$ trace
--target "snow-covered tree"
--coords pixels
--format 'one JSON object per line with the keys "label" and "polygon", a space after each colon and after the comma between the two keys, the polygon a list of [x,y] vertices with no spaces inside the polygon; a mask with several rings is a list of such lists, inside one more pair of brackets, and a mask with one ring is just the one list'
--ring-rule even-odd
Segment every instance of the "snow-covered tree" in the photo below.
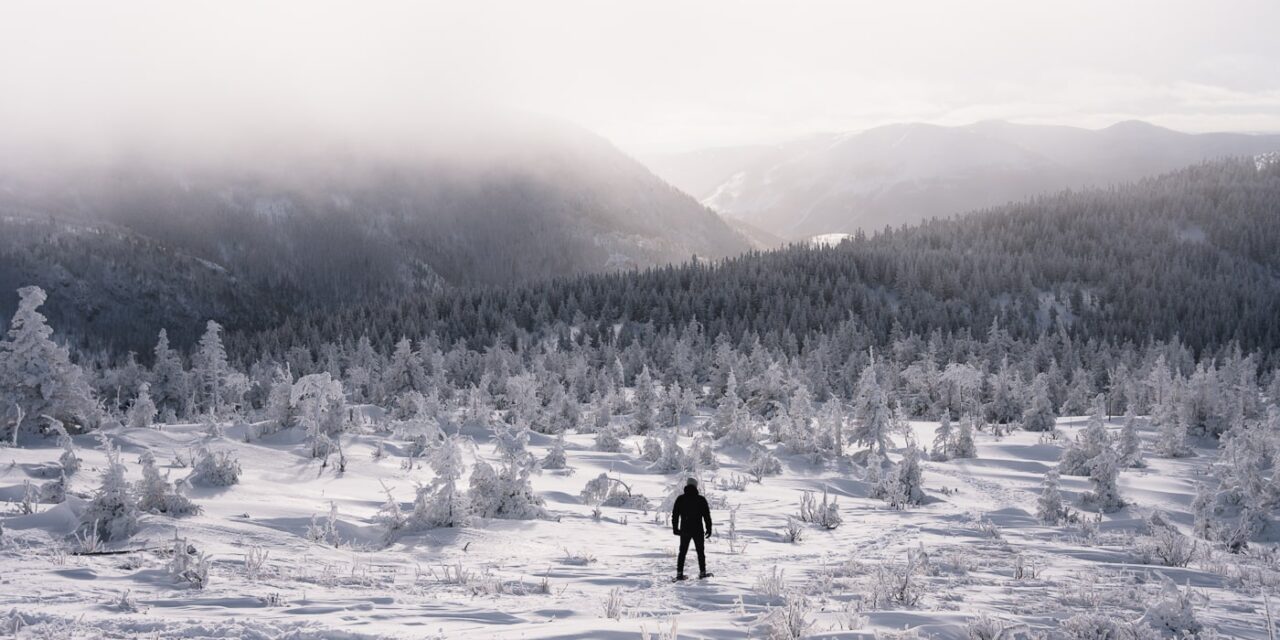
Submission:
{"label": "snow-covered tree", "polygon": [[935,430],[935,435],[930,454],[932,459],[938,461],[945,461],[951,458],[954,442],[955,434],[948,414],[944,412],[941,417],[939,425]]}
{"label": "snow-covered tree", "polygon": [[737,392],[737,380],[734,372],[729,369],[726,381],[725,390],[717,406],[717,410],[710,423],[710,430],[714,437],[719,438],[725,437],[739,424],[747,419],[742,401]]}
{"label": "snow-covered tree", "polygon": [[518,461],[509,460],[496,470],[485,461],[480,460],[475,463],[471,474],[469,495],[473,513],[479,517],[486,518],[521,520],[534,519],[544,516],[543,500],[534,493],[530,482],[531,467]]}
{"label": "snow-covered tree", "polygon": [[1030,396],[1027,402],[1027,407],[1022,416],[1022,428],[1028,431],[1049,432],[1055,429],[1057,415],[1054,410],[1049,388],[1048,374],[1040,373],[1034,379],[1030,387]]}
{"label": "snow-covered tree", "polygon": [[344,394],[340,383],[332,378],[328,372],[305,375],[292,385],[290,392],[290,403],[296,422],[305,428],[312,457],[322,458],[328,455],[333,445],[333,438],[342,432],[344,424]]}
{"label": "snow-covered tree", "polygon": [[1125,506],[1126,502],[1121,498],[1118,484],[1119,468],[1118,455],[1108,446],[1090,463],[1090,473],[1089,478],[1092,488],[1091,492],[1082,497],[1082,502],[1104,512],[1115,511]]}
{"label": "snow-covered tree", "polygon": [[22,420],[14,429],[32,429],[44,415],[58,421],[71,431],[95,429],[100,417],[100,410],[84,373],[80,367],[72,362],[67,348],[56,343],[51,338],[53,332],[38,309],[46,299],[46,293],[39,287],[30,286],[19,289],[18,307],[9,325],[8,339],[0,342],[0,396],[21,407]]}
{"label": "snow-covered tree", "polygon": [[1187,442],[1187,429],[1178,410],[1179,403],[1177,386],[1171,384],[1169,390],[1155,402],[1151,419],[1159,434],[1155,446],[1156,452],[1161,456],[1171,458],[1185,457],[1191,455],[1192,451]]}
{"label": "snow-covered tree", "polygon": [[231,370],[220,334],[222,327],[215,321],[209,319],[204,333],[192,358],[192,374],[196,387],[196,397],[202,410],[216,416],[223,414],[225,386]]}
{"label": "snow-covered tree", "polygon": [[557,436],[547,454],[543,459],[541,463],[541,468],[548,470],[559,470],[567,468],[567,458],[565,448],[564,432],[562,430]]}
{"label": "snow-covered tree", "polygon": [[[885,500],[892,508],[899,509],[924,503],[926,496],[923,490],[922,469],[920,465],[921,453],[914,442],[908,442],[901,461],[892,467],[890,471],[881,477],[876,485],[872,487],[871,497]],[[877,465],[876,461],[868,461],[872,465]]]}
{"label": "snow-covered tree", "polygon": [[153,424],[158,412],[149,392],[149,384],[144,382],[139,385],[137,396],[125,416],[125,422],[131,428],[150,428]]}
{"label": "snow-covered tree", "polygon": [[1117,445],[1120,462],[1124,467],[1139,468],[1146,466],[1143,456],[1141,442],[1137,430],[1137,418],[1132,407],[1127,410],[1124,420],[1124,424]]}
{"label": "snow-covered tree", "polygon": [[1042,489],[1037,504],[1037,518],[1046,525],[1057,525],[1063,523],[1069,514],[1060,492],[1060,482],[1058,469],[1053,468],[1046,473],[1042,485]]}
{"label": "snow-covered tree", "polygon": [[470,516],[470,509],[467,495],[458,488],[457,484],[466,469],[459,436],[454,435],[447,438],[433,451],[429,459],[429,464],[435,476],[430,484],[419,486],[413,513],[410,520],[413,525],[420,528],[457,527],[467,526]]}
{"label": "snow-covered tree", "polygon": [[975,425],[976,418],[972,416],[968,416],[961,419],[960,425],[953,444],[951,448],[951,456],[954,458],[977,458],[977,452],[975,438]]}
{"label": "snow-covered tree", "polygon": [[634,399],[631,419],[633,433],[640,434],[645,434],[655,427],[658,395],[654,387],[654,383],[646,364],[636,377],[634,387]]}
{"label": "snow-covered tree", "polygon": [[170,347],[166,329],[161,329],[153,353],[153,362],[150,375],[151,390],[160,415],[165,416],[167,421],[183,415],[187,410],[186,401],[190,394],[188,376],[183,367],[181,355]]}
{"label": "snow-covered tree", "polygon": [[203,446],[196,454],[192,472],[187,480],[190,484],[217,487],[231,486],[238,483],[241,472],[239,461],[234,452],[226,450],[212,450]]}
{"label": "snow-covered tree", "polygon": [[622,448],[622,441],[619,434],[612,425],[599,428],[596,432],[594,440],[596,449],[603,452],[619,452]]}
{"label": "snow-covered tree", "polygon": [[678,434],[676,429],[672,427],[665,430],[661,440],[661,453],[651,466],[651,470],[660,473],[672,473],[691,469],[694,465],[685,452],[678,444]]}
{"label": "snow-covered tree", "polygon": [[1112,452],[1111,439],[1106,429],[1104,413],[1105,409],[1104,396],[1098,393],[1094,401],[1092,414],[1085,428],[1061,454],[1059,465],[1061,472],[1069,475],[1086,476],[1091,474],[1094,461],[1105,452]]}
{"label": "snow-covered tree", "polygon": [[144,451],[139,457],[143,477],[136,487],[138,509],[144,512],[163,514],[176,517],[199,513],[200,509],[159,471],[154,455],[149,451]]}
{"label": "snow-covered tree", "polygon": [[890,435],[898,428],[898,420],[889,405],[888,395],[877,378],[879,369],[873,356],[860,375],[853,409],[856,422],[850,435],[851,441],[855,444],[866,446],[878,455],[885,456]]}
{"label": "snow-covered tree", "polygon": [[132,488],[126,477],[126,469],[120,458],[120,452],[107,439],[101,438],[100,443],[107,460],[101,482],[92,499],[82,513],[80,520],[82,529],[99,540],[106,542],[123,540],[133,535],[138,527],[138,508]]}

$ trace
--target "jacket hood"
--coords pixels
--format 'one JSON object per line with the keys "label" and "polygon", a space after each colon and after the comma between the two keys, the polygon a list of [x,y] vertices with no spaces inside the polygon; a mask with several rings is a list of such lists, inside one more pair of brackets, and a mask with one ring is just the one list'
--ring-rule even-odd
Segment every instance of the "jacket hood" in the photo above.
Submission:
{"label": "jacket hood", "polygon": [[686,485],[683,493],[686,495],[697,495],[699,494],[697,486],[693,485]]}

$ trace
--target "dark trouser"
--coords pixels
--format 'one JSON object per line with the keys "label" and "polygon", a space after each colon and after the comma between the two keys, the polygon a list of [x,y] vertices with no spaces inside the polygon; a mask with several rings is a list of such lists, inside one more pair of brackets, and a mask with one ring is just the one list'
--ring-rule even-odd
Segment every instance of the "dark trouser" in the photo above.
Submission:
{"label": "dark trouser", "polygon": [[700,531],[695,532],[682,533],[680,537],[680,543],[677,568],[679,575],[684,575],[684,567],[690,541],[694,541],[700,572],[700,574],[706,574],[706,567],[704,546],[705,542],[705,535]]}

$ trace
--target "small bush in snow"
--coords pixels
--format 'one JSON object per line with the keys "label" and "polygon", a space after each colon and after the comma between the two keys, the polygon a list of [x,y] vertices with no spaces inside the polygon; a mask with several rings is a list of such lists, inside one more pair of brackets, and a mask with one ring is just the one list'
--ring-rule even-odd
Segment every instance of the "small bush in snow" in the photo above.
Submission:
{"label": "small bush in snow", "polygon": [[60,473],[58,478],[42,484],[40,488],[40,501],[47,503],[58,504],[64,502],[66,498],[68,482],[64,473]]}
{"label": "small bush in snow", "polygon": [[622,617],[624,606],[624,601],[622,595],[622,591],[620,587],[615,587],[608,592],[605,599],[602,604],[602,609],[605,617],[619,621]]}
{"label": "small bush in snow", "polygon": [[241,472],[241,468],[237,459],[231,451],[212,451],[206,448],[202,448],[198,451],[192,474],[187,478],[189,482],[195,485],[210,486],[230,486],[238,483]]}
{"label": "small bush in snow", "polygon": [[782,467],[781,463],[773,453],[761,448],[756,448],[752,453],[746,471],[751,475],[755,482],[760,483],[764,477],[768,476],[779,475],[782,471]]}
{"label": "small bush in snow", "polygon": [[445,440],[432,454],[429,461],[435,476],[430,485],[419,486],[410,523],[414,527],[423,528],[467,526],[470,510],[466,494],[458,489],[457,482],[465,471],[459,437],[454,436]]}
{"label": "small bush in snow", "polygon": [[1165,578],[1161,595],[1147,606],[1141,622],[1165,634],[1169,634],[1175,637],[1187,637],[1199,633],[1204,628],[1195,615],[1195,609],[1190,591],[1179,589],[1172,580]]}
{"label": "small bush in snow", "polygon": [[1140,560],[1144,563],[1149,564],[1158,563],[1165,566],[1174,567],[1187,567],[1196,556],[1198,551],[1198,542],[1180,532],[1171,525],[1158,525],[1152,527],[1151,535],[1140,541],[1137,549]]}
{"label": "small bush in snow", "polygon": [[172,555],[170,560],[169,569],[170,575],[177,581],[186,583],[195,588],[200,589],[204,588],[208,583],[211,560],[205,553],[201,552],[197,555],[195,549],[189,544],[185,538],[178,538],[175,532]]}
{"label": "small bush in snow", "polygon": [[469,495],[474,515],[484,518],[523,520],[541,518],[545,513],[542,499],[536,496],[531,486],[529,467],[513,460],[505,463],[498,471],[481,459],[475,463],[472,470]]}
{"label": "small bush in snow", "polygon": [[611,426],[607,426],[600,427],[595,436],[595,446],[597,450],[604,452],[621,452],[623,444],[621,438],[617,430]]}
{"label": "small bush in snow", "polygon": [[806,597],[800,594],[789,594],[783,607],[771,607],[757,620],[754,635],[765,640],[799,640],[804,638],[814,623],[810,616],[812,608]]}
{"label": "small bush in snow", "polygon": [[1059,525],[1069,520],[1069,512],[1063,502],[1059,487],[1059,474],[1056,468],[1048,470],[1042,484],[1042,490],[1037,503],[1037,517],[1044,525]]}
{"label": "small bush in snow", "polygon": [[967,636],[968,640],[1012,640],[1015,627],[1004,621],[990,616],[984,612],[969,621],[966,627]]}
{"label": "small bush in snow", "polygon": [[585,504],[624,508],[639,509],[643,510],[649,508],[649,501],[645,496],[633,493],[630,486],[618,479],[610,477],[606,473],[602,473],[586,483],[580,495]]}
{"label": "small bush in snow", "polygon": [[799,517],[802,521],[817,524],[829,530],[839,527],[842,522],[842,518],[839,512],[838,499],[829,499],[827,490],[824,486],[821,504],[817,502],[810,490],[802,493]]}
{"label": "small bush in snow", "polygon": [[125,417],[125,424],[131,428],[150,428],[153,424],[158,412],[156,407],[149,394],[149,384],[144,382],[139,385],[138,395],[128,410]]}
{"label": "small bush in snow", "polygon": [[775,563],[768,571],[757,575],[753,589],[760,594],[769,597],[777,597],[782,595],[785,591],[785,570],[779,568]]}
{"label": "small bush in snow", "polygon": [[139,462],[142,467],[143,479],[137,484],[138,508],[145,512],[164,514],[174,517],[179,517],[199,513],[200,508],[184,495],[161,474],[157,467],[154,455],[148,450],[139,456]]}
{"label": "small bush in snow", "polygon": [[68,434],[59,426],[58,428],[60,432],[57,439],[57,443],[63,450],[59,458],[59,462],[61,466],[63,475],[67,477],[71,477],[80,469],[81,461],[75,452],[74,442]]}
{"label": "small bush in snow", "polygon": [[541,468],[547,470],[561,470],[567,468],[567,457],[564,444],[564,434],[562,430],[558,435],[551,448],[541,462]]}
{"label": "small bush in snow", "polygon": [[924,596],[925,590],[921,577],[926,573],[928,559],[922,548],[921,550],[908,551],[906,563],[884,562],[876,565],[871,577],[870,605],[877,608],[893,605],[911,607],[916,606]]}
{"label": "small bush in snow", "polygon": [[407,526],[408,520],[401,508],[398,500],[396,500],[390,489],[383,485],[383,489],[386,496],[385,502],[373,519],[375,523],[381,525],[384,529],[384,541],[389,543],[403,529]]}
{"label": "small bush in snow", "polygon": [[803,540],[804,527],[801,522],[792,516],[788,516],[782,532],[782,539],[791,543],[797,543]]}
{"label": "small bush in snow", "polygon": [[[900,509],[924,503],[925,498],[922,483],[922,471],[920,465],[920,453],[913,443],[909,443],[900,462],[894,466],[875,483],[870,493],[871,497],[885,500],[892,508]],[[878,467],[879,461],[874,459],[869,462],[872,468]]]}
{"label": "small bush in snow", "polygon": [[1059,622],[1058,632],[1064,640],[1159,640],[1164,637],[1148,625],[1141,622],[1136,623],[1119,620],[1113,615],[1097,613],[1080,613]]}

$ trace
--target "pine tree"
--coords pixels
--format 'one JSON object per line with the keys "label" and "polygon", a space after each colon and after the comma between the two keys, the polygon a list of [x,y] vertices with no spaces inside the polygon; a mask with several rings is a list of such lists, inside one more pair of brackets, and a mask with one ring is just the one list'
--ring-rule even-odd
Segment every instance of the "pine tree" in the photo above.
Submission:
{"label": "pine tree", "polygon": [[127,412],[125,422],[131,428],[150,428],[153,424],[157,414],[157,409],[149,394],[149,384],[144,382],[139,385],[138,394]]}
{"label": "pine tree", "polygon": [[1093,490],[1084,497],[1084,502],[1095,507],[1103,512],[1109,512],[1117,510],[1126,505],[1125,501],[1121,498],[1118,483],[1119,470],[1118,457],[1109,447],[1104,449],[1100,455],[1091,462],[1089,479]]}
{"label": "pine tree", "polygon": [[645,434],[655,427],[657,396],[647,364],[635,378],[634,393],[634,405],[632,415],[633,432],[637,434]]}
{"label": "pine tree", "polygon": [[185,415],[187,408],[185,404],[190,392],[187,374],[183,367],[181,356],[174,350],[170,348],[166,330],[161,329],[153,352],[154,356],[150,376],[151,387],[158,410],[166,417],[166,421]]}
{"label": "pine tree", "polygon": [[465,465],[459,437],[455,435],[447,438],[432,453],[428,462],[435,476],[431,484],[418,487],[414,511],[410,519],[414,526],[422,528],[451,527],[464,527],[470,522],[470,510],[467,495],[458,489],[457,483],[465,471]]}
{"label": "pine tree", "polygon": [[206,326],[206,330],[199,342],[197,350],[192,359],[193,368],[192,373],[196,383],[196,397],[205,413],[215,416],[222,416],[224,408],[224,395],[228,377],[231,371],[220,335],[222,328],[217,322],[210,320]]}
{"label": "pine tree", "polygon": [[1054,467],[1047,472],[1042,484],[1042,490],[1037,505],[1037,518],[1046,525],[1058,525],[1065,521],[1067,516],[1067,511],[1060,492],[1059,471]]}
{"label": "pine tree", "polygon": [[562,431],[557,434],[556,438],[547,454],[543,459],[541,465],[541,469],[552,470],[559,470],[567,468],[567,458],[565,448],[564,432]]}
{"label": "pine tree", "polygon": [[745,419],[742,402],[737,393],[737,384],[736,377],[733,371],[729,369],[726,381],[724,392],[720,400],[715,414],[711,422],[711,431],[714,437],[721,438],[729,434],[737,424]]}
{"label": "pine tree", "polygon": [[953,458],[976,458],[977,454],[975,438],[974,417],[970,416],[961,420],[960,427],[954,443],[951,452]]}
{"label": "pine tree", "polygon": [[1092,414],[1085,429],[1062,453],[1059,463],[1060,470],[1068,475],[1089,476],[1096,461],[1104,452],[1114,453],[1111,447],[1111,439],[1106,429],[1104,413],[1105,409],[1104,396],[1099,393],[1094,400]]}
{"label": "pine tree", "polygon": [[857,421],[849,437],[854,444],[865,445],[876,454],[884,457],[890,435],[898,426],[897,419],[889,405],[888,396],[877,379],[877,366],[873,356],[862,372],[859,380],[857,393],[854,404],[854,416]]}
{"label": "pine tree", "polygon": [[1187,429],[1177,409],[1179,402],[1176,388],[1173,388],[1157,401],[1153,408],[1152,422],[1157,429],[1159,434],[1155,448],[1159,455],[1170,458],[1186,457],[1192,453],[1191,449],[1187,444]]}
{"label": "pine tree", "polygon": [[177,517],[199,513],[200,509],[191,500],[184,496],[159,472],[154,455],[149,451],[144,451],[139,457],[139,463],[142,468],[143,478],[137,488],[137,508],[144,512],[157,513]]}
{"label": "pine tree", "polygon": [[1023,429],[1028,431],[1047,432],[1053,431],[1056,427],[1057,415],[1053,408],[1052,401],[1049,394],[1048,376],[1042,372],[1035,377],[1030,388],[1030,397],[1027,403],[1027,407],[1022,416]]}
{"label": "pine tree", "polygon": [[68,349],[51,340],[53,332],[38,309],[46,299],[46,293],[37,286],[20,288],[18,308],[9,325],[8,340],[0,342],[0,395],[19,406],[22,418],[16,429],[33,428],[44,415],[73,430],[88,430],[96,427],[100,417],[100,410],[82,369],[71,361]]}
{"label": "pine tree", "polygon": [[954,435],[949,415],[944,412],[941,417],[939,425],[935,431],[935,436],[930,454],[933,460],[940,461],[945,461],[951,458]]}
{"label": "pine tree", "polygon": [[1122,465],[1132,468],[1146,467],[1142,452],[1140,439],[1137,432],[1137,418],[1131,405],[1124,416],[1124,424],[1118,444],[1118,453]]}
{"label": "pine tree", "polygon": [[125,466],[120,460],[119,450],[103,437],[100,442],[106,456],[107,462],[100,485],[90,503],[81,515],[81,527],[89,534],[104,542],[124,540],[133,535],[138,527],[138,511],[135,496],[127,479]]}

